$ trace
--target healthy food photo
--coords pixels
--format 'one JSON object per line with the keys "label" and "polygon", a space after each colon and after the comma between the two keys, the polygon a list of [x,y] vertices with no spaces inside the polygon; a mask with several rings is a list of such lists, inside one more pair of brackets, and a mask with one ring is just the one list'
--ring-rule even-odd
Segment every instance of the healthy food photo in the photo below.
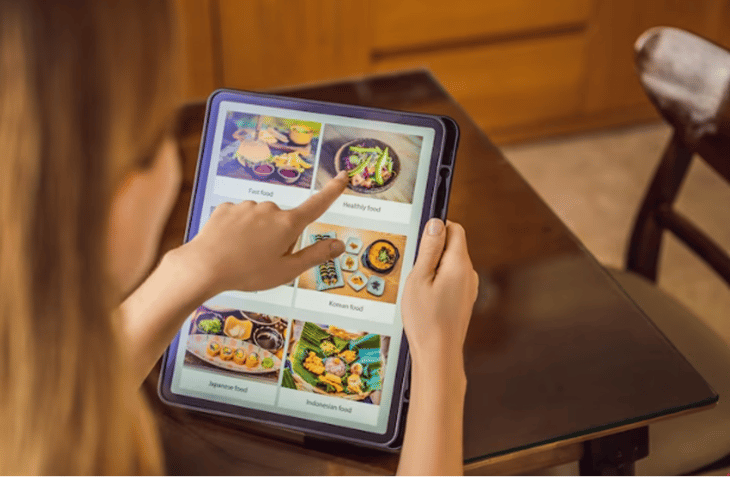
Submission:
{"label": "healthy food photo", "polygon": [[292,335],[294,339],[282,376],[282,387],[355,401],[379,405],[390,337],[364,332],[350,332],[332,325],[318,324],[294,320]]}
{"label": "healthy food photo", "polygon": [[316,188],[320,189],[340,171],[347,171],[350,181],[344,194],[366,196],[378,199],[412,204],[418,163],[424,138],[418,136],[343,126],[327,125],[323,132],[319,167],[316,180]]}
{"label": "healthy food photo", "polygon": [[229,112],[226,117],[222,141],[217,175],[234,178],[258,181],[281,185],[307,188],[311,187],[315,157],[321,128],[321,124],[314,122],[234,112]]}
{"label": "healthy food photo", "polygon": [[268,382],[276,384],[285,348],[288,325],[288,321],[280,317],[248,311],[212,308],[200,306],[193,315],[190,325],[184,361],[184,366],[202,369],[220,374]]}
{"label": "healthy food photo", "polygon": [[405,248],[406,236],[321,223],[313,223],[306,230],[304,236],[304,245],[309,245],[321,240],[332,239],[341,239],[345,244],[345,253],[313,268],[300,275],[298,284],[299,288],[380,301],[386,303],[396,304],[402,268],[401,256]]}

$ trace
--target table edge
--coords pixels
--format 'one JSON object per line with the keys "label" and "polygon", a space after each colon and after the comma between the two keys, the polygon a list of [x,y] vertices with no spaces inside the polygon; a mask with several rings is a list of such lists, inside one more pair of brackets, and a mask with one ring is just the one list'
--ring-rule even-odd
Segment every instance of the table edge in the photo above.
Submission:
{"label": "table edge", "polygon": [[464,471],[470,471],[500,464],[515,459],[522,459],[531,455],[573,445],[580,444],[586,441],[646,426],[654,423],[711,409],[717,405],[718,398],[716,394],[714,398],[710,403],[699,406],[686,407],[675,412],[665,413],[644,419],[631,421],[619,426],[611,425],[601,426],[594,432],[576,433],[547,440],[533,445],[511,449],[480,458],[470,459],[464,462]]}

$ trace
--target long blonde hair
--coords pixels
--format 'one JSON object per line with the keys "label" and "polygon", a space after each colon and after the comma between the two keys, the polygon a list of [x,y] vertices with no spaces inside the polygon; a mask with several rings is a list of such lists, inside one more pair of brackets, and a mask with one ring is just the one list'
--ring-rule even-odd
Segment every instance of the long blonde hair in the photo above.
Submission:
{"label": "long blonde hair", "polygon": [[0,474],[37,474],[158,473],[163,471],[161,447],[149,408],[130,378],[114,310],[121,295],[110,286],[106,240],[112,194],[130,170],[145,166],[174,106],[177,45],[174,7],[163,0],[116,1],[74,0],[60,2],[37,0],[0,0],[0,247]]}

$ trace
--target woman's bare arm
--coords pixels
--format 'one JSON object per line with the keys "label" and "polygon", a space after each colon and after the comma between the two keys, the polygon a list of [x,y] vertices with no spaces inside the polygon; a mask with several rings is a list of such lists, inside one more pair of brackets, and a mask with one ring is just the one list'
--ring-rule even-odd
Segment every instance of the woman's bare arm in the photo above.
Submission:
{"label": "woman's bare arm", "polygon": [[122,304],[120,308],[122,316],[122,329],[126,346],[132,365],[131,369],[135,374],[135,381],[139,383],[143,381],[171,341],[186,318],[201,304],[214,294],[205,280],[201,280],[202,274],[196,274],[195,262],[186,260],[185,253],[182,249],[175,249],[164,256],[160,264],[152,273]]}
{"label": "woman's bare arm", "polygon": [[167,254],[145,282],[121,304],[123,334],[138,383],[142,382],[169,344],[188,315],[209,298],[225,290],[253,291],[270,289],[289,282],[308,269],[344,252],[344,244],[339,240],[324,240],[295,252],[294,247],[304,228],[323,214],[347,186],[347,174],[343,173],[331,181],[319,192],[295,209],[283,211],[271,202],[256,203],[249,201],[235,205],[229,203],[218,206],[207,223],[193,240]]}
{"label": "woman's bare arm", "polygon": [[439,364],[435,363],[433,368],[414,367],[412,371],[411,398],[408,414],[405,438],[398,469],[399,475],[461,475],[463,471],[463,414],[466,383],[463,373],[458,371],[460,365],[450,362]]}
{"label": "woman's bare arm", "polygon": [[443,224],[439,219],[432,219],[427,226],[420,245],[418,259],[406,284],[403,301],[403,321],[411,352],[412,363],[410,404],[398,473],[402,475],[459,475],[463,473],[463,416],[466,381],[463,362],[463,347],[473,305],[477,294],[478,278],[469,259],[463,227],[453,223]]}

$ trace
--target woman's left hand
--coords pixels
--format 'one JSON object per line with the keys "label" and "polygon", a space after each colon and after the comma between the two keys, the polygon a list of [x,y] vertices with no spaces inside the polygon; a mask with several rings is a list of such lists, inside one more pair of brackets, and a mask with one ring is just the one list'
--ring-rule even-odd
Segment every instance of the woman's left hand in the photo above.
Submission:
{"label": "woman's left hand", "polygon": [[282,210],[272,202],[260,202],[246,201],[239,204],[224,203],[215,208],[209,220],[194,239],[170,253],[176,255],[202,279],[210,296],[226,290],[257,291],[269,289],[289,282],[308,269],[344,253],[344,242],[334,239],[324,240],[295,252],[296,243],[304,228],[323,214],[346,187],[348,180],[347,174],[343,172],[298,207],[290,210]]}

